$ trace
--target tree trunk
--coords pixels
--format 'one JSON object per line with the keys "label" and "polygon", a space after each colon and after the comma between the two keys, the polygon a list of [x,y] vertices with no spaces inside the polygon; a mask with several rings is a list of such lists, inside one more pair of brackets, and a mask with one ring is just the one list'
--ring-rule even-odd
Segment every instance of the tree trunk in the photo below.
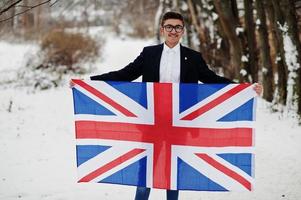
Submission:
{"label": "tree trunk", "polygon": [[295,84],[294,86],[293,84],[294,91],[294,95],[298,96],[297,97],[297,111],[300,117],[301,117],[301,70],[300,66],[301,62],[301,46],[299,38],[299,33],[296,14],[295,5],[294,0],[281,0],[281,6],[284,12],[288,27],[288,32],[291,38],[293,43],[295,46],[297,51],[296,58],[297,63],[291,63],[294,65],[292,70],[294,71],[291,73],[296,73]]}
{"label": "tree trunk", "polygon": [[248,0],[244,0],[245,16],[244,15],[245,21],[245,32],[247,37],[248,55],[249,53],[248,60],[248,64],[247,71],[251,76],[252,82],[258,82],[258,57],[256,47],[256,42],[255,27],[253,11],[253,1]]}
{"label": "tree trunk", "polygon": [[277,72],[278,76],[277,85],[278,92],[275,103],[279,103],[283,105],[287,104],[286,103],[287,95],[287,74],[288,76],[287,66],[285,60],[285,55],[283,43],[283,39],[282,34],[279,28],[278,23],[282,25],[283,27],[284,23],[284,17],[279,5],[279,1],[277,0],[268,0],[266,1],[267,5],[266,6],[269,20],[271,24],[271,32],[273,37],[272,44],[274,47],[276,51],[276,58],[275,62],[277,67]]}
{"label": "tree trunk", "polygon": [[187,34],[184,35],[184,41],[186,40],[187,43],[186,43],[189,47],[193,47],[192,34],[193,36],[193,29],[191,25],[192,24],[191,19],[190,13],[189,9],[185,9],[187,8],[187,5],[186,0],[185,1],[181,0],[173,0],[172,10],[176,11],[181,13],[184,19],[186,31]]}
{"label": "tree trunk", "polygon": [[205,60],[208,60],[208,55],[207,40],[206,34],[202,27],[198,18],[198,12],[195,5],[192,0],[187,0],[187,2],[189,10],[191,16],[191,20],[192,24],[195,29],[197,33],[200,44],[199,49],[203,56]]}
{"label": "tree trunk", "polygon": [[[236,29],[236,34],[241,44],[242,56],[245,56],[245,58],[248,54],[248,46],[246,34],[242,32],[240,30],[242,26],[240,22],[239,12],[238,9],[236,0],[231,0],[231,6],[233,14],[235,21],[233,22],[235,27],[239,28],[240,29]],[[248,70],[250,67],[249,63],[244,60],[243,61],[243,57],[241,57],[241,68],[239,72],[240,74],[240,82],[244,82],[245,81],[249,82],[251,81],[249,75]]]}
{"label": "tree trunk", "polygon": [[258,18],[260,21],[259,30],[259,43],[261,51],[260,55],[263,69],[262,68],[263,76],[263,82],[264,92],[263,96],[267,101],[272,102],[273,98],[274,90],[274,77],[270,53],[270,47],[268,41],[269,41],[268,36],[265,11],[263,6],[263,2],[260,0],[255,0]]}
{"label": "tree trunk", "polygon": [[160,34],[161,20],[160,22],[161,18],[161,17],[163,13],[163,0],[160,0],[158,8],[155,16],[155,20],[154,29],[156,32],[156,38],[158,45],[161,41]]}
{"label": "tree trunk", "polygon": [[236,34],[236,28],[234,24],[233,26],[233,22],[235,22],[235,19],[231,5],[231,2],[222,0],[214,0],[213,2],[217,12],[218,13],[222,28],[229,41],[230,47],[230,68],[228,72],[228,75],[230,79],[234,79],[235,78],[241,80],[240,72],[241,66],[242,49],[240,41]]}
{"label": "tree trunk", "polygon": [[[30,10],[26,12],[21,15],[22,21],[22,29],[23,29],[22,31],[24,35],[27,33],[28,33],[28,31],[32,30],[32,29],[34,25],[34,16],[32,10]],[[31,5],[29,1],[31,0],[23,0],[23,5],[26,7],[22,10],[26,10],[28,9],[27,7]]]}
{"label": "tree trunk", "polygon": [[[15,18],[14,18],[10,20],[10,28],[12,32],[14,32],[15,24]],[[15,6],[11,8],[10,11],[10,16],[14,16],[15,14]]]}
{"label": "tree trunk", "polygon": [[[43,10],[42,12],[43,6],[41,6],[37,7],[34,11],[34,24],[35,30],[39,30],[41,27],[42,23],[41,18],[43,16],[41,16],[43,12]],[[35,1],[39,4],[40,2],[41,4],[41,0],[40,0]]]}

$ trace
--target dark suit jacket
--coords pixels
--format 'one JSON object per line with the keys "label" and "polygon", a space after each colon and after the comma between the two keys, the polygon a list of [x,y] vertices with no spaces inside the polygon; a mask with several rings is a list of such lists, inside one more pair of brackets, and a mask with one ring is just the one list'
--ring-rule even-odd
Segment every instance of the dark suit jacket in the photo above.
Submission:
{"label": "dark suit jacket", "polygon": [[[129,64],[121,70],[111,72],[104,74],[91,77],[91,80],[114,81],[132,81],[136,79],[142,75],[142,82],[159,82],[159,73],[160,61],[163,49],[163,44],[158,45],[145,47],[141,53],[133,62]],[[180,82],[185,83],[196,83],[200,81],[204,83],[231,83],[232,81],[223,77],[218,76],[212,71],[208,67],[199,52],[193,50],[188,48],[181,45],[180,50],[181,57]]]}

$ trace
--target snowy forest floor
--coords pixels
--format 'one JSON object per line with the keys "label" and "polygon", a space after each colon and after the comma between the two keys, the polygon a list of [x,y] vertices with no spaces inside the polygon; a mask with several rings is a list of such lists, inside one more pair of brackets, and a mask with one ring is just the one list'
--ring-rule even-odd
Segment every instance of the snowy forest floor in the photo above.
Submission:
{"label": "snowy forest floor", "polygon": [[[135,187],[105,184],[99,184],[77,183],[75,152],[75,139],[73,115],[72,94],[66,81],[66,86],[43,91],[31,92],[23,87],[0,87],[0,200],[11,200],[15,199],[36,200],[80,200],[84,199],[95,200],[129,200],[134,199]],[[268,108],[268,103],[259,98],[258,102],[255,143],[256,147],[255,166],[255,187],[253,192],[202,192],[186,191],[180,192],[180,199],[187,200],[252,200],[301,200],[301,159],[300,155],[301,149],[301,127],[297,125],[296,120],[278,113],[271,113]],[[119,38],[108,37],[104,50],[104,54],[95,74],[117,69],[127,64],[137,56],[144,46],[151,44],[151,41],[134,40],[130,39],[123,40]],[[36,47],[32,44],[13,44],[0,41],[0,80],[12,76],[23,65],[28,51],[35,51]],[[156,189],[151,191],[150,200],[165,199],[165,191]]]}

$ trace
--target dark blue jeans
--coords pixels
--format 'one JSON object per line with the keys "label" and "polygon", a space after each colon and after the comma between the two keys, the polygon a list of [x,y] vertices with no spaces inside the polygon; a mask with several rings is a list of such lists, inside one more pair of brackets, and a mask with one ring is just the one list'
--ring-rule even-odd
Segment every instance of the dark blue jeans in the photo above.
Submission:
{"label": "dark blue jeans", "polygon": [[[150,192],[150,188],[141,187],[137,187],[136,191],[135,200],[148,200]],[[166,192],[167,200],[178,200],[178,196],[179,192],[178,190],[166,190]]]}

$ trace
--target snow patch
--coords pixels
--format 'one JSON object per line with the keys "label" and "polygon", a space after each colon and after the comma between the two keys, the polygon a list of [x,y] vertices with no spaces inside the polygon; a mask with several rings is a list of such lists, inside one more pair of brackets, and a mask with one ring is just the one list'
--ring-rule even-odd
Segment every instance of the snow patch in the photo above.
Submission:
{"label": "snow patch", "polygon": [[246,76],[247,75],[247,71],[245,69],[241,69],[240,72],[240,73],[242,76]]}
{"label": "snow patch", "polygon": [[283,35],[283,40],[285,55],[285,60],[288,67],[288,79],[287,92],[288,90],[287,99],[287,103],[288,109],[292,109],[292,110],[296,111],[297,107],[297,97],[294,91],[294,86],[296,82],[297,75],[297,71],[300,67],[300,63],[298,63],[298,53],[296,47],[293,43],[291,38],[289,35],[288,31],[289,27],[286,23],[282,26],[279,22],[278,25]]}
{"label": "snow patch", "polygon": [[244,62],[248,62],[249,61],[247,56],[245,55],[244,54],[241,58],[241,61]]}
{"label": "snow patch", "polygon": [[214,12],[212,12],[212,17],[215,22],[219,17],[218,14],[217,14]]}
{"label": "snow patch", "polygon": [[241,27],[238,27],[235,29],[237,37],[239,35],[241,35],[239,34],[244,32],[244,29]]}

